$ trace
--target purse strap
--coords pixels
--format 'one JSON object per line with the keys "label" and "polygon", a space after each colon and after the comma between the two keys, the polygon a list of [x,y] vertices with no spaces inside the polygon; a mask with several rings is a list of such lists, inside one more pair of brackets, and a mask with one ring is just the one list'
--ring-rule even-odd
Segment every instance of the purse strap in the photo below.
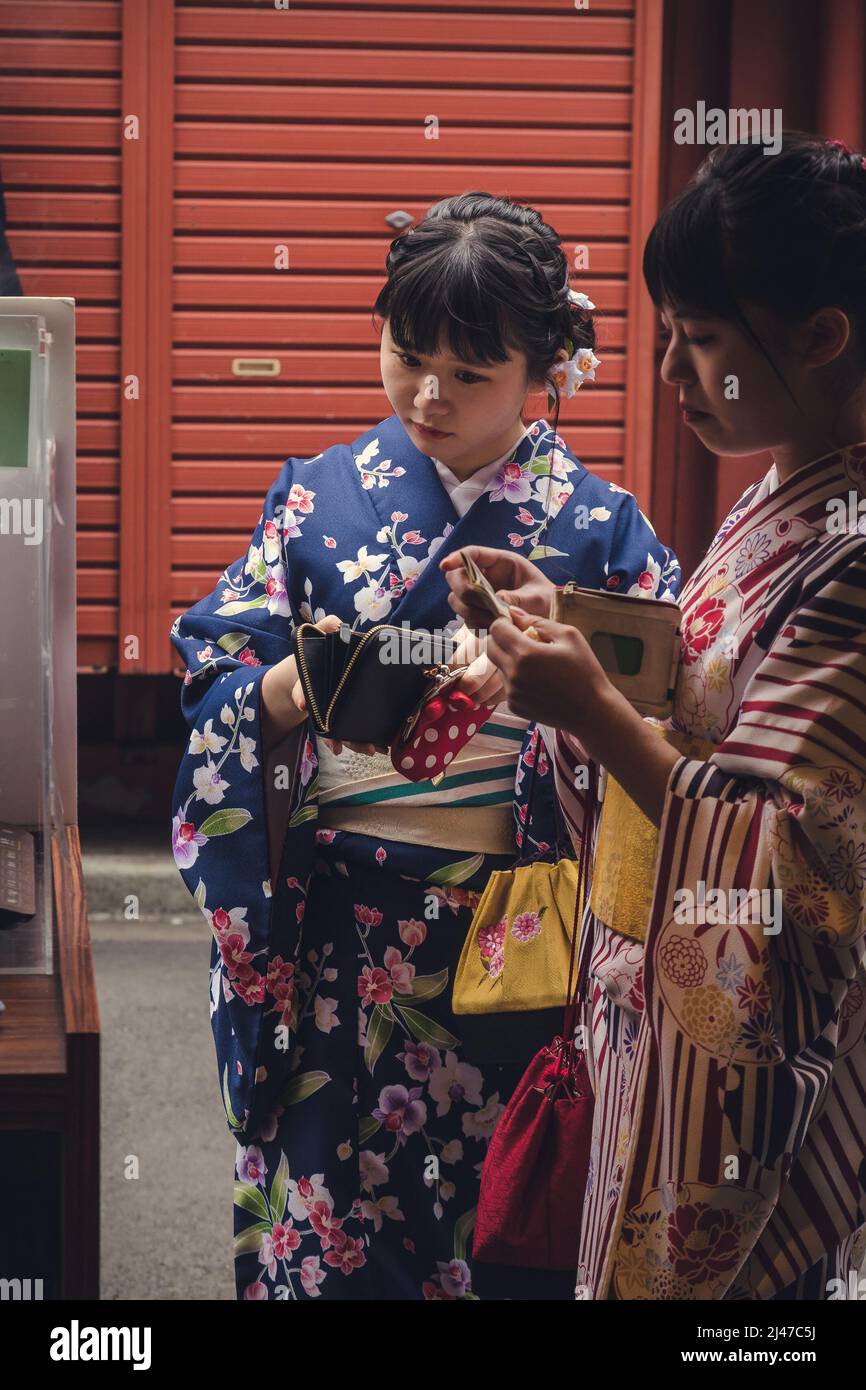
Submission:
{"label": "purse strap", "polygon": [[[577,879],[566,998],[562,1032],[562,1041],[557,1066],[557,1076],[572,1069],[576,1052],[582,1050],[575,1046],[575,1033],[580,1002],[587,988],[592,944],[592,940],[581,941],[581,916],[589,923],[592,914],[587,914],[589,890],[591,885],[592,849],[598,806],[598,770],[596,764],[590,761],[583,830],[577,864]],[[575,982],[575,963],[579,940],[581,946],[579,968]],[[582,900],[584,905],[583,915],[581,911]]]}

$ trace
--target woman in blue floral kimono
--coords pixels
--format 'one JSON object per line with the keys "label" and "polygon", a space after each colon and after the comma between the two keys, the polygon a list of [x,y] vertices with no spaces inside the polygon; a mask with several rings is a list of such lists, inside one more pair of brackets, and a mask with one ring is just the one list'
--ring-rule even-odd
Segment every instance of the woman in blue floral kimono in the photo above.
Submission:
{"label": "woman in blue floral kimono", "polygon": [[[450,999],[455,963],[481,892],[493,871],[552,843],[556,833],[549,764],[535,728],[501,705],[454,760],[441,784],[407,782],[382,754],[318,740],[298,699],[291,633],[301,620],[366,628],[379,621],[453,634],[459,627],[437,559],[469,543],[527,554],[553,580],[672,598],[678,590],[679,568],[627,492],[590,474],[546,420],[522,420],[526,395],[548,384],[570,390],[596,367],[591,302],[569,289],[567,262],[556,235],[534,210],[483,194],[467,194],[438,203],[421,224],[393,242],[375,313],[381,324],[382,380],[394,413],[350,443],[334,445],[313,459],[289,458],[269,490],[247,552],[227,568],[217,588],[173,624],[172,639],[187,665],[181,704],[192,731],[173,794],[173,851],[179,870],[212,929],[211,1016],[228,1125],[236,1136],[235,1249],[239,1298],[470,1299],[479,1297],[470,1252],[480,1169],[491,1132],[525,1064],[478,1067],[465,1058]],[[572,1297],[572,1274],[536,1275],[507,1287],[517,1297]],[[496,704],[499,677],[481,653],[462,688]],[[527,825],[528,770],[538,757],[531,823]],[[489,1266],[484,1296],[502,1293]]]}

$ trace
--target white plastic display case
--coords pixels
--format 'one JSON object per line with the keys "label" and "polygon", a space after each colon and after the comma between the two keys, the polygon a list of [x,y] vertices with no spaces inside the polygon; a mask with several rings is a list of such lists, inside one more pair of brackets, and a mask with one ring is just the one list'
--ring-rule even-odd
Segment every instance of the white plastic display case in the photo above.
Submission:
{"label": "white plastic display case", "polygon": [[74,360],[74,304],[72,300],[0,296],[0,666],[0,974],[52,973],[53,961],[52,834],[77,821],[76,790]]}

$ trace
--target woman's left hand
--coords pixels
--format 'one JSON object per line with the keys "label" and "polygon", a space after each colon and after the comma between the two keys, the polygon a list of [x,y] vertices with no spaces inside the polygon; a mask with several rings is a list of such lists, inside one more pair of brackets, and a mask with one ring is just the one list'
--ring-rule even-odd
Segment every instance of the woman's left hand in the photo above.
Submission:
{"label": "woman's left hand", "polygon": [[512,606],[513,624],[502,618],[494,621],[489,630],[487,654],[502,674],[509,708],[516,715],[581,736],[592,721],[593,708],[614,689],[583,635],[576,628],[532,615]]}
{"label": "woman's left hand", "polygon": [[582,634],[574,628],[537,617],[512,606],[513,623],[498,618],[489,629],[487,652],[503,675],[509,709],[517,715],[575,735],[590,760],[606,768],[654,825],[661,823],[671,773],[680,759],[679,753],[650,728],[622,692],[613,685]]}

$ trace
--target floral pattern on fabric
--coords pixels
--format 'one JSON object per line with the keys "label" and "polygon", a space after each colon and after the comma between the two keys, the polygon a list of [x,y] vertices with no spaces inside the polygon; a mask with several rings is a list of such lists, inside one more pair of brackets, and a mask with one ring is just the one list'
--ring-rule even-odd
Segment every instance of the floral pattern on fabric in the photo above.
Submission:
{"label": "floral pattern on fabric", "polygon": [[[312,459],[289,458],[269,491],[245,553],[227,568],[214,590],[174,622],[171,640],[186,666],[181,704],[192,733],[173,789],[172,844],[176,865],[211,929],[210,1004],[219,1080],[228,1126],[238,1141],[234,1217],[239,1298],[470,1299],[478,1295],[470,1244],[480,1169],[491,1132],[524,1067],[476,1066],[467,1056],[450,1004],[454,970],[477,903],[493,871],[555,842],[551,771],[533,725],[514,751],[513,854],[495,856],[352,835],[318,826],[319,766],[316,738],[305,722],[270,756],[263,755],[260,690],[265,672],[290,654],[293,626],[332,613],[358,628],[378,620],[449,632],[456,623],[436,558],[467,543],[506,548],[514,531],[550,578],[600,588],[611,578],[628,589],[655,563],[658,586],[675,593],[680,578],[676,559],[655,537],[631,495],[592,476],[544,421],[537,421],[464,516],[458,516],[433,466],[392,415],[349,445],[336,445]],[[528,782],[535,756],[539,758],[532,823],[527,823]],[[588,525],[576,526],[577,505],[587,508]],[[530,951],[533,923],[520,923]],[[536,1297],[537,1279],[519,1296]]]}
{"label": "floral pattern on fabric", "polygon": [[716,745],[708,761],[682,756],[671,773],[658,839],[653,903],[642,961],[642,1007],[636,1015],[622,1006],[616,975],[634,944],[595,921],[589,995],[583,1004],[596,1097],[592,1173],[585,1197],[578,1284],[580,1298],[826,1298],[835,1278],[841,1278],[866,1206],[866,777],[862,690],[866,687],[866,652],[862,640],[866,537],[827,526],[833,500],[866,483],[866,445],[805,464],[776,488],[769,477],[752,487],[734,509],[683,593],[683,658],[671,726],[677,733],[707,737]]}
{"label": "floral pattern on fabric", "polygon": [[616,1291],[618,1298],[689,1301],[714,1297],[713,1288],[723,1289],[740,1264],[766,1221],[771,1205],[754,1192],[733,1192],[699,1183],[678,1186],[671,1184],[652,1189],[640,1205],[629,1212],[623,1227],[623,1253],[616,1270]]}

